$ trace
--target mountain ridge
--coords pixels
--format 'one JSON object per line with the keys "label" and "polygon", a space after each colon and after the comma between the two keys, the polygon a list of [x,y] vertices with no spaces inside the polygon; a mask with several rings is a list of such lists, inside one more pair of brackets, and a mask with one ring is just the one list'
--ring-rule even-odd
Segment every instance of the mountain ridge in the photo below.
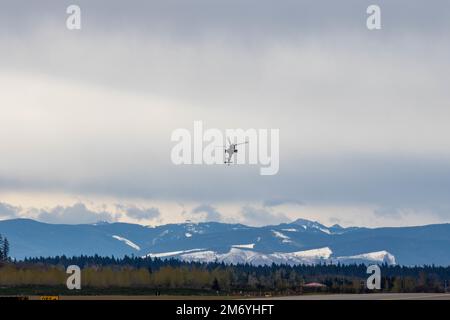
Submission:
{"label": "mountain ridge", "polygon": [[[315,263],[343,260],[341,261],[369,262],[372,257],[381,252],[380,259],[403,265],[421,265],[425,264],[450,265],[450,223],[419,226],[370,228],[362,227],[328,227],[317,222],[303,219],[298,219],[292,222],[258,227],[217,222],[189,222],[150,226],[122,222],[85,224],[49,224],[30,219],[12,219],[0,221],[0,234],[9,238],[11,245],[11,256],[17,259],[28,257],[66,255],[94,255],[111,256],[136,255],[140,256],[201,249],[206,252],[213,252],[218,259],[231,252],[236,253],[236,259],[241,255],[246,255],[250,252],[259,254],[258,259],[272,259],[281,263],[295,261],[302,264],[305,260],[291,258],[293,253],[329,248],[332,253],[331,257],[325,261],[309,259]],[[176,258],[182,258],[180,253]]]}

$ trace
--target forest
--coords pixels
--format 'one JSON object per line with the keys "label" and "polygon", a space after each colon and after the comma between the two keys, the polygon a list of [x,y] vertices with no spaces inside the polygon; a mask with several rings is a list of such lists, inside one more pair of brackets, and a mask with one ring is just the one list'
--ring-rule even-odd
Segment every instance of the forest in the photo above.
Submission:
{"label": "forest", "polygon": [[[244,265],[228,265],[221,263],[204,263],[184,262],[173,259],[166,259],[134,257],[121,257],[82,256],[74,257],[59,256],[51,257],[28,258],[22,261],[3,260],[0,264],[0,295],[4,289],[9,292],[19,292],[24,288],[56,288],[63,291],[67,280],[66,268],[70,265],[78,265],[81,269],[82,291],[96,293],[158,294],[162,292],[166,294],[260,295],[282,295],[316,293],[360,293],[369,292],[365,285],[368,275],[366,265],[342,265],[338,264],[300,265],[293,266],[285,265],[258,266]],[[450,278],[450,267],[430,266],[396,266],[381,265],[382,285],[380,292],[445,292]],[[310,286],[311,283],[318,283],[324,286]]]}

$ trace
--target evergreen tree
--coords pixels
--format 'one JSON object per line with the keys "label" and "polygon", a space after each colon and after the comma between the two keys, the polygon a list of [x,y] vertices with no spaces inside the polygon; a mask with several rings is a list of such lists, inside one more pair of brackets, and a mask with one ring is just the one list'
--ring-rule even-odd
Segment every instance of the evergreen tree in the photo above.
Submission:
{"label": "evergreen tree", "polygon": [[9,256],[9,242],[7,238],[5,237],[3,241],[2,250],[3,261],[4,260],[8,260]]}
{"label": "evergreen tree", "polygon": [[2,235],[0,233],[0,261],[6,260],[5,259],[3,249],[4,242],[3,239]]}

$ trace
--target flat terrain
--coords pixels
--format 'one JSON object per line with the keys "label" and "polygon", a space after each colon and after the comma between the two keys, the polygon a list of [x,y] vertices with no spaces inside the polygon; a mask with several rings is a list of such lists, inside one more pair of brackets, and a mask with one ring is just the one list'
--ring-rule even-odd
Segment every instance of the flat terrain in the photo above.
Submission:
{"label": "flat terrain", "polygon": [[268,298],[275,300],[450,300],[450,293],[445,294],[433,293],[374,293],[372,294],[346,294],[312,295],[294,296],[280,297]]}
{"label": "flat terrain", "polygon": [[[431,293],[375,293],[373,294],[330,294],[310,295],[262,298],[250,299],[253,300],[325,300],[450,300],[450,293],[445,294]],[[59,296],[59,300],[205,300],[244,299],[240,296],[172,296],[134,295],[98,295],[100,296],[91,295],[89,296]],[[30,300],[40,300],[42,296],[29,296]]]}
{"label": "flat terrain", "polygon": [[[61,295],[58,300],[226,300],[243,298],[240,296],[210,296],[194,295],[190,296],[182,295],[178,296],[174,295],[163,295],[159,296],[151,295],[91,295],[81,296],[69,295],[65,296]],[[29,300],[42,300],[41,297],[43,296],[29,296]],[[46,297],[51,297],[50,295]]]}

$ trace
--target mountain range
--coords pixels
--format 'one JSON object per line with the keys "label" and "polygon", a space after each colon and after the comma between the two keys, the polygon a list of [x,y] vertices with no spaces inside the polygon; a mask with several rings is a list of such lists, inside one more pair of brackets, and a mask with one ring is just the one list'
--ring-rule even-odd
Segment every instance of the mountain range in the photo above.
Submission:
{"label": "mountain range", "polygon": [[153,227],[136,224],[99,222],[94,224],[69,225],[61,224],[49,224],[27,219],[0,220],[0,234],[7,237],[10,243],[10,256],[19,260],[28,257],[66,255],[84,255],[119,256],[129,255],[179,259],[187,261],[237,263],[248,263],[256,265],[285,264],[345,263],[381,263],[407,265],[422,265],[427,264],[450,265],[450,224],[439,224],[422,226],[373,228],[357,227],[325,226],[317,222],[301,219],[288,223],[259,227],[252,227],[240,224],[231,224],[215,222],[169,224]]}

